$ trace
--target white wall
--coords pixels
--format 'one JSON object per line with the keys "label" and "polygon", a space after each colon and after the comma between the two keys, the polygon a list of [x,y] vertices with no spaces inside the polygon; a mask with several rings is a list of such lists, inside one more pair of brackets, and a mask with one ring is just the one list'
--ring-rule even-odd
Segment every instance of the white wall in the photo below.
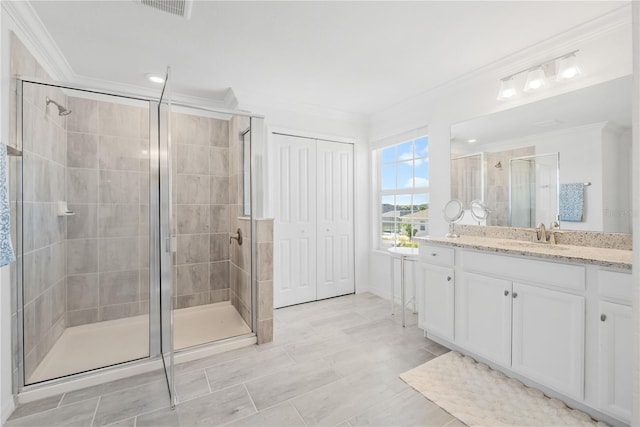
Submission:
{"label": "white wall", "polygon": [[[472,75],[465,76],[375,114],[371,118],[371,140],[374,147],[378,141],[390,136],[423,126],[429,126],[430,154],[430,230],[433,235],[444,235],[448,228],[440,213],[450,194],[450,126],[455,123],[532,102],[631,74],[632,70],[631,47],[631,25],[629,8],[624,8],[618,13],[590,23],[531,47],[525,47],[519,52],[494,64],[480,69]],[[586,72],[586,76],[568,84],[555,86],[536,94],[527,94],[516,100],[501,102],[496,100],[500,79],[514,72],[563,54],[574,49],[580,49],[580,61]],[[385,254],[372,249],[370,264],[376,270],[372,272],[371,290],[381,295],[388,295],[388,262]]]}

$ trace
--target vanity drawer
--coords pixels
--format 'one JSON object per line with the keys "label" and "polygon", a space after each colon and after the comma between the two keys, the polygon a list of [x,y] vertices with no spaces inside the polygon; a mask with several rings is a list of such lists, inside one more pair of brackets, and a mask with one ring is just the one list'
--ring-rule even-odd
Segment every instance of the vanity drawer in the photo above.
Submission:
{"label": "vanity drawer", "polygon": [[522,280],[527,282],[567,289],[581,291],[585,290],[586,272],[583,266],[572,265],[498,255],[489,254],[471,251],[462,251],[462,265],[465,270],[486,273],[507,278],[513,280]]}
{"label": "vanity drawer", "polygon": [[438,246],[437,245],[421,244],[419,250],[419,259],[423,262],[433,264],[448,266],[452,266],[454,263],[454,255],[455,251],[454,248]]}
{"label": "vanity drawer", "polygon": [[597,274],[598,282],[598,296],[612,298],[625,301],[631,303],[633,296],[633,275],[630,273],[626,273],[603,270],[598,270]]}

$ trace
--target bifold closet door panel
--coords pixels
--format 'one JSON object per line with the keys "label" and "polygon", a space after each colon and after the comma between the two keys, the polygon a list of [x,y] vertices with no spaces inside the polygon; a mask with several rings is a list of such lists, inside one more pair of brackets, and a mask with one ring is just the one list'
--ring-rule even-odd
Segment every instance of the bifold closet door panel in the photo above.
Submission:
{"label": "bifold closet door panel", "polygon": [[317,295],[318,299],[327,298],[347,294],[354,292],[354,188],[353,145],[317,140],[317,147]]}
{"label": "bifold closet door panel", "polygon": [[311,139],[273,134],[270,150],[273,180],[274,238],[274,308],[316,300],[316,141]]}

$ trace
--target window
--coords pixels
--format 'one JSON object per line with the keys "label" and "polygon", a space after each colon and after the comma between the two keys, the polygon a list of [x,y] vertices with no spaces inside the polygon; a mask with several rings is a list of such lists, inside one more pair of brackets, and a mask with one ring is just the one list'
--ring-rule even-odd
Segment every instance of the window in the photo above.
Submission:
{"label": "window", "polygon": [[429,174],[428,137],[424,136],[413,140],[378,150],[378,167],[380,179],[379,185],[380,215],[378,223],[380,227],[380,235],[379,246],[384,248],[394,246],[412,247],[417,246],[412,237],[428,235],[429,199]]}

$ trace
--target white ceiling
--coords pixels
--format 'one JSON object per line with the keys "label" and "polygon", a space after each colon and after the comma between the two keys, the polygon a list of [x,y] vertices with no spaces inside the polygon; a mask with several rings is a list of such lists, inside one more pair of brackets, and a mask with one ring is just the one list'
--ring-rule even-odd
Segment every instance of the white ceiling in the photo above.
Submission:
{"label": "white ceiling", "polygon": [[291,2],[195,1],[190,21],[145,7],[131,0],[112,1],[31,1],[32,5],[77,75],[140,86],[148,86],[143,74],[163,71],[167,64],[173,69],[173,90],[177,93],[220,100],[230,87],[242,105],[267,105],[274,102],[367,115],[428,90],[436,86],[608,12],[628,2],[607,1],[469,2]]}

